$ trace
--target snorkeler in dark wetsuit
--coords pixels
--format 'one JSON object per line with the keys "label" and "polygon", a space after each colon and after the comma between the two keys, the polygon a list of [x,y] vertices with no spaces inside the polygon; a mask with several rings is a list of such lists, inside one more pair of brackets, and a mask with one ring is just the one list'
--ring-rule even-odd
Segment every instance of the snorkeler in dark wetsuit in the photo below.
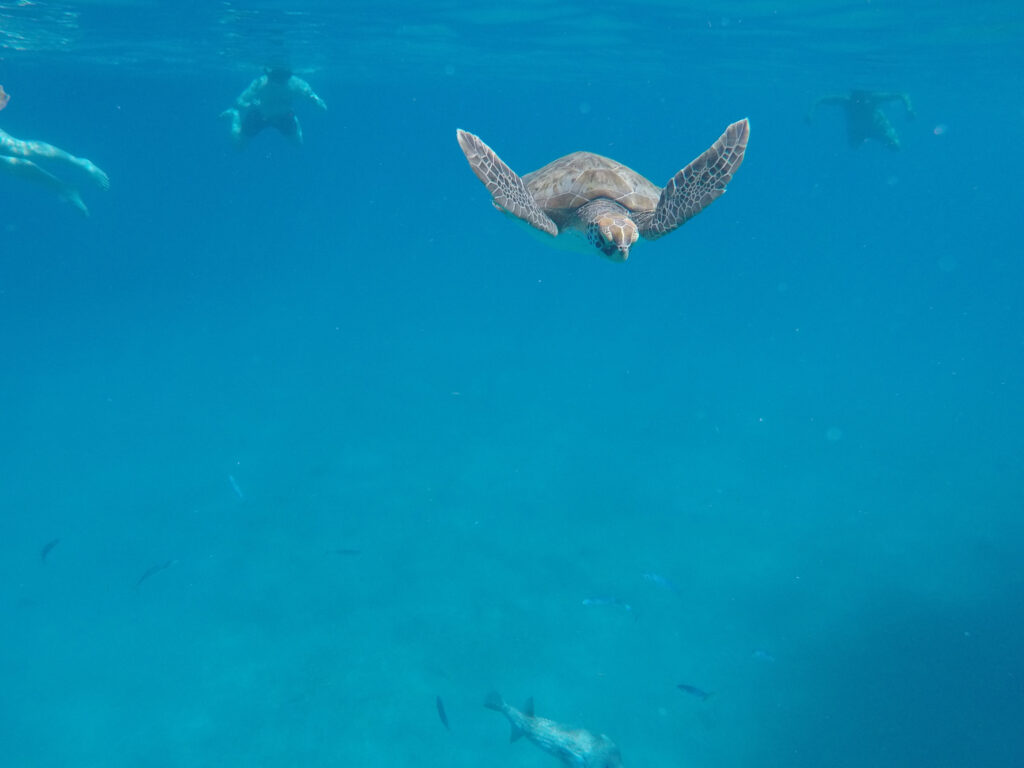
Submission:
{"label": "snorkeler in dark wetsuit", "polygon": [[903,93],[889,93],[864,90],[852,90],[848,96],[830,96],[819,99],[812,105],[806,116],[807,123],[811,121],[815,110],[820,104],[842,106],[846,115],[848,142],[851,147],[856,148],[869,139],[876,139],[895,151],[901,148],[899,137],[886,115],[880,109],[881,104],[892,101],[902,101],[911,120],[915,115],[909,96]]}
{"label": "snorkeler in dark wetsuit", "polygon": [[264,74],[254,80],[243,93],[238,96],[234,107],[224,111],[221,116],[231,118],[231,134],[236,143],[240,145],[266,128],[273,127],[297,144],[302,144],[302,129],[292,105],[295,97],[303,97],[326,111],[326,104],[312,89],[307,82],[295,76],[285,67],[266,68]]}

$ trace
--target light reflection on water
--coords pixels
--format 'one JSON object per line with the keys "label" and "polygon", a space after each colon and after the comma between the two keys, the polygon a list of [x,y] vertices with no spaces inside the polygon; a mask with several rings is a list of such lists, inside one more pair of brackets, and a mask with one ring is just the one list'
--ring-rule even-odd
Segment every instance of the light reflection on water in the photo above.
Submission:
{"label": "light reflection on water", "polygon": [[534,0],[490,5],[438,1],[406,5],[398,2],[304,3],[292,10],[263,2],[195,4],[184,14],[177,3],[113,0],[107,2],[33,3],[22,1],[0,3],[0,61],[29,52],[36,58],[46,54],[102,65],[132,66],[158,71],[245,71],[271,60],[289,60],[299,71],[344,70],[350,79],[435,77],[456,72],[464,79],[483,79],[497,76],[564,83],[613,75],[639,78],[672,75],[684,80],[718,75],[760,77],[815,70],[825,55],[832,62],[847,60],[863,78],[912,67],[924,70],[940,58],[963,56],[998,66],[1015,53],[1021,29],[1006,18],[1006,4],[976,4],[958,19],[939,8],[906,8],[880,4],[730,2],[707,5],[660,1],[631,4],[627,14],[616,4]]}

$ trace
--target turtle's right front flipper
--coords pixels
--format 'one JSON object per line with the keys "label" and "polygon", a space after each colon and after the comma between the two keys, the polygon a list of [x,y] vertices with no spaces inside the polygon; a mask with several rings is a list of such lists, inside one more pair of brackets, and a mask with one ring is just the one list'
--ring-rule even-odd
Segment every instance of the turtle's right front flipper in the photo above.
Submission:
{"label": "turtle's right front flipper", "polygon": [[657,207],[653,214],[641,227],[641,233],[647,240],[654,240],[674,230],[699,213],[725,192],[726,187],[743,160],[749,136],[749,124],[746,118],[730,125],[717,141],[671,179],[663,190]]}
{"label": "turtle's right front flipper", "polygon": [[513,171],[481,140],[476,136],[460,129],[457,132],[458,141],[473,171],[491,194],[495,205],[501,209],[527,222],[532,226],[553,236],[558,235],[558,228],[554,222],[537,204],[520,177]]}

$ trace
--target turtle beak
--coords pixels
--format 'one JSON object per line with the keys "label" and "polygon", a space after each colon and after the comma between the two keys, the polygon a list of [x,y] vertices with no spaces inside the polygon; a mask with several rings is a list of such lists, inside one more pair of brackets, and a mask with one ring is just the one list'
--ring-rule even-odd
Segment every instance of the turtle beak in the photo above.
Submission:
{"label": "turtle beak", "polygon": [[620,245],[613,248],[610,247],[601,251],[605,258],[613,262],[620,263],[626,261],[629,256],[629,245]]}
{"label": "turtle beak", "polygon": [[625,227],[619,230],[613,230],[612,237],[615,246],[615,250],[611,254],[613,259],[617,261],[624,261],[628,259],[630,250],[636,239],[635,230]]}
{"label": "turtle beak", "polygon": [[598,223],[600,233],[599,248],[606,257],[613,261],[622,262],[628,259],[631,246],[637,241],[639,234],[635,224],[627,218],[616,216],[603,218]]}
{"label": "turtle beak", "polygon": [[637,229],[631,220],[622,218],[614,218],[608,232],[610,239],[616,247],[614,254],[617,261],[624,261],[628,259],[631,246],[638,240],[638,233]]}

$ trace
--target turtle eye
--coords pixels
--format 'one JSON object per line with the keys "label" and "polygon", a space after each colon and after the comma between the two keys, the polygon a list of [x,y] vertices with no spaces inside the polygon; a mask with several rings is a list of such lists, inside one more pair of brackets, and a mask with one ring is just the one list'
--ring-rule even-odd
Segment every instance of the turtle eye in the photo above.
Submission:
{"label": "turtle eye", "polygon": [[588,239],[600,252],[607,256],[611,256],[617,249],[615,243],[605,236],[600,227],[601,226],[593,225],[588,229]]}

